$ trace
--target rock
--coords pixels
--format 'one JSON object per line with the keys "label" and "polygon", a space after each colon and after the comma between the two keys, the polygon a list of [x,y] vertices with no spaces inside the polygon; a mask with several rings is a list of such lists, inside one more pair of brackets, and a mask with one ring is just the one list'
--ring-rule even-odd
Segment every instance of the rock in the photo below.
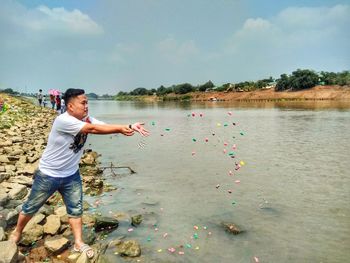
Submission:
{"label": "rock", "polygon": [[23,138],[19,136],[15,137],[12,137],[12,142],[14,143],[23,142]]}
{"label": "rock", "polygon": [[0,155],[0,163],[10,163],[10,162],[7,156],[4,155]]}
{"label": "rock", "polygon": [[14,149],[13,152],[12,150],[10,154],[13,156],[17,156],[25,154],[24,153],[24,151],[20,149]]}
{"label": "rock", "polygon": [[65,215],[60,217],[61,225],[64,224],[68,224],[69,223],[68,219],[69,221],[69,218],[67,214]]}
{"label": "rock", "polygon": [[9,173],[14,172],[17,170],[16,166],[12,165],[5,165],[5,171]]}
{"label": "rock", "polygon": [[243,231],[240,230],[235,224],[231,223],[222,222],[222,224],[227,232],[228,232],[234,235],[237,235],[243,232]]}
{"label": "rock", "polygon": [[28,163],[33,163],[39,159],[41,157],[37,155],[32,156],[34,157],[28,157],[27,160]]}
{"label": "rock", "polygon": [[95,164],[95,160],[93,156],[92,155],[88,155],[84,158],[82,158],[81,162],[82,164],[91,165]]}
{"label": "rock", "polygon": [[13,144],[12,140],[9,140],[5,141],[0,141],[0,146],[4,147],[7,146],[11,146]]}
{"label": "rock", "polygon": [[109,230],[115,228],[117,228],[119,224],[119,221],[113,218],[107,217],[97,217],[96,219],[95,226],[95,230],[98,231],[105,230]]}
{"label": "rock", "polygon": [[12,176],[9,180],[10,183],[23,184],[21,185],[31,186],[33,183],[33,179],[29,177],[21,175],[13,177]]}
{"label": "rock", "polygon": [[54,209],[50,206],[46,204],[45,204],[39,209],[38,213],[45,214],[43,215],[48,216],[54,213]]}
{"label": "rock", "polygon": [[96,241],[97,236],[93,228],[94,227],[84,227],[83,230],[83,240],[84,240],[86,244],[90,245],[94,244],[95,239]]}
{"label": "rock", "polygon": [[62,217],[66,215],[67,215],[66,208],[66,206],[60,206],[62,207],[57,207],[59,208],[55,209],[54,214],[60,217]]}
{"label": "rock", "polygon": [[8,194],[10,199],[20,200],[22,199],[27,195],[28,191],[26,185],[16,184],[16,186],[10,190]]}
{"label": "rock", "polygon": [[45,247],[43,246],[39,246],[41,247],[36,247],[32,248],[31,252],[29,256],[29,262],[46,262],[44,261],[48,258],[49,254]]}
{"label": "rock", "polygon": [[141,252],[141,250],[140,246],[136,240],[129,240],[127,241],[121,241],[117,246],[117,252],[122,256],[136,257],[140,256]]}
{"label": "rock", "polygon": [[10,162],[13,162],[11,163],[18,161],[20,158],[20,156],[7,156]]}
{"label": "rock", "polygon": [[86,253],[81,253],[76,262],[77,263],[88,263],[89,261],[88,257],[87,257]]}
{"label": "rock", "polygon": [[17,263],[26,263],[26,259],[25,261],[26,258],[24,254],[20,251],[19,251],[17,259]]}
{"label": "rock", "polygon": [[19,213],[17,210],[13,209],[14,210],[10,210],[6,216],[7,227],[11,226],[16,225],[18,219]]}
{"label": "rock", "polygon": [[31,165],[27,164],[25,167],[20,170],[17,171],[18,176],[19,175],[23,175],[32,176],[37,168],[37,165]]}
{"label": "rock", "polygon": [[68,248],[68,247],[70,243],[68,239],[64,237],[58,236],[54,236],[56,237],[48,238],[46,239],[44,245],[46,249],[50,252],[54,254],[57,254]]}
{"label": "rock", "polygon": [[22,237],[20,241],[20,244],[27,245],[25,246],[30,245],[37,241],[41,239],[44,233],[43,226],[36,224],[32,225],[31,226],[31,227],[27,229],[26,230],[27,226],[25,228],[22,234]]}
{"label": "rock", "polygon": [[4,188],[0,186],[0,206],[4,206],[8,201],[8,195],[5,189],[6,188]]}
{"label": "rock", "polygon": [[10,174],[6,173],[0,173],[0,183],[1,183],[9,178],[10,178]]}
{"label": "rock", "polygon": [[93,215],[89,214],[83,214],[82,217],[83,225],[90,226],[94,226],[96,222],[96,218]]}
{"label": "rock", "polygon": [[92,206],[86,201],[83,201],[83,210],[86,211]]}
{"label": "rock", "polygon": [[16,209],[19,205],[20,207],[23,203],[23,201],[19,200],[12,200],[14,199],[10,200],[9,201],[6,205],[3,206],[6,208],[12,210],[10,209],[14,209],[18,210]]}
{"label": "rock", "polygon": [[44,233],[48,234],[55,235],[60,228],[61,224],[60,219],[60,217],[56,215],[51,215],[46,218],[46,220],[47,220],[45,225],[44,226]]}
{"label": "rock", "polygon": [[0,172],[5,172],[6,170],[4,166],[0,166]]}
{"label": "rock", "polygon": [[10,241],[3,241],[1,242],[0,243],[0,262],[3,263],[16,263],[17,261],[18,254],[18,250],[17,246],[14,242]]}
{"label": "rock", "polygon": [[110,262],[109,258],[105,255],[100,255],[97,261],[97,263],[110,263]]}
{"label": "rock", "polygon": [[30,228],[30,226],[35,224],[39,224],[45,219],[45,215],[40,213],[38,213],[34,215],[27,224],[25,228],[24,227],[24,231],[27,227]]}
{"label": "rock", "polygon": [[123,221],[128,222],[130,221],[130,215],[126,213],[122,212],[116,212],[118,213],[114,213],[113,216],[113,217],[119,221]]}
{"label": "rock", "polygon": [[103,263],[101,262],[108,263],[110,262],[103,260],[103,256],[104,256],[109,245],[105,244],[98,243],[91,246],[93,249],[95,253],[93,260],[94,262],[99,263],[97,262]]}
{"label": "rock", "polygon": [[75,253],[71,254],[67,257],[68,261],[72,263],[76,263],[77,259],[81,256],[81,254],[77,252],[73,252]]}
{"label": "rock", "polygon": [[6,238],[6,237],[3,227],[0,227],[0,241],[4,241]]}
{"label": "rock", "polygon": [[140,225],[143,219],[142,215],[136,215],[131,217],[131,222],[132,220],[131,224],[136,227],[136,226]]}
{"label": "rock", "polygon": [[83,178],[83,182],[89,186],[89,187],[96,188],[102,188],[103,186],[103,180],[99,179],[94,176],[84,176]]}

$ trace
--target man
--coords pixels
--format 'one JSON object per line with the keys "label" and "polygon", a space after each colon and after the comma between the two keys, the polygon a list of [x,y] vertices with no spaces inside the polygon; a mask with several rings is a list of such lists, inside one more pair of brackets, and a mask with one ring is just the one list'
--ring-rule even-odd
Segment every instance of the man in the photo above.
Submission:
{"label": "man", "polygon": [[37,95],[38,102],[39,106],[42,106],[42,102],[43,98],[42,89],[39,89],[39,93]]}
{"label": "man", "polygon": [[132,136],[136,131],[143,136],[148,136],[149,132],[143,128],[143,123],[136,123],[128,125],[112,125],[106,124],[88,116],[88,101],[83,89],[68,89],[65,94],[64,101],[65,99],[67,111],[56,118],[54,122],[48,138],[47,146],[39,162],[39,168],[35,173],[31,192],[27,201],[23,204],[22,211],[19,216],[16,228],[11,234],[10,239],[16,243],[20,241],[21,234],[25,226],[31,218],[55,191],[59,191],[62,196],[67,209],[67,212],[74,237],[74,250],[86,253],[89,258],[94,257],[94,252],[91,247],[85,244],[82,239],[82,214],[83,210],[82,195],[82,184],[79,172],[79,165],[80,159],[83,153],[82,149],[89,133],[96,134],[107,134],[120,133],[126,136]]}

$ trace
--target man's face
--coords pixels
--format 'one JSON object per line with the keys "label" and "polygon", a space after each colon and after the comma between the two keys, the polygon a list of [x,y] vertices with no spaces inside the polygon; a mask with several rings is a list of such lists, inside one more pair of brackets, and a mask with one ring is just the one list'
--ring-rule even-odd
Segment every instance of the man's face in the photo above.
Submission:
{"label": "man's face", "polygon": [[88,101],[87,97],[83,94],[73,98],[69,101],[68,108],[70,114],[80,120],[84,119],[88,114]]}

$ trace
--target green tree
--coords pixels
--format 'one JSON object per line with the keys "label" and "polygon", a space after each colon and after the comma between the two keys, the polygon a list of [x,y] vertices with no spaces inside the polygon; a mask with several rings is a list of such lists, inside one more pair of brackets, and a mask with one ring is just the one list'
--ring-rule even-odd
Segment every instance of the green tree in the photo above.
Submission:
{"label": "green tree", "polygon": [[192,85],[188,83],[183,83],[185,84],[180,84],[175,86],[174,89],[174,93],[177,94],[184,94],[194,91],[195,89]]}
{"label": "green tree", "polygon": [[203,92],[207,90],[208,89],[212,89],[214,86],[215,88],[215,86],[211,80],[210,80],[204,84],[200,85],[198,88],[199,91]]}
{"label": "green tree", "polygon": [[282,91],[286,90],[290,88],[289,83],[289,78],[287,74],[282,74],[280,77],[280,79],[278,79],[276,85],[275,90],[278,91]]}
{"label": "green tree", "polygon": [[130,95],[138,96],[141,95],[148,95],[148,91],[149,92],[146,88],[139,87],[141,88],[137,88],[130,92]]}
{"label": "green tree", "polygon": [[294,71],[289,79],[292,90],[297,90],[308,89],[313,87],[317,85],[319,81],[319,77],[318,74],[311,70],[306,69],[302,70],[303,69],[297,69],[299,70]]}
{"label": "green tree", "polygon": [[97,99],[98,97],[98,95],[94,93],[89,93],[85,95],[90,99]]}

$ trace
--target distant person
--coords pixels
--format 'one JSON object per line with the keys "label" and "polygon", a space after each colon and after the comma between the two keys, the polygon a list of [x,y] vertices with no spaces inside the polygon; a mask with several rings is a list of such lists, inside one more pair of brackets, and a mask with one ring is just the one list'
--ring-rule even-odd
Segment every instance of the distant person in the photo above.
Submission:
{"label": "distant person", "polygon": [[56,95],[56,99],[55,97],[56,101],[56,109],[58,113],[61,113],[61,99],[59,95]]}
{"label": "distant person", "polygon": [[37,95],[38,102],[39,106],[43,106],[42,105],[43,98],[42,89],[39,89],[39,93]]}
{"label": "distant person", "polygon": [[55,101],[55,96],[51,94],[50,95],[50,102],[53,110],[55,109],[56,99]]}
{"label": "distant person", "polygon": [[0,97],[0,114],[3,110],[4,102],[3,98]]}
{"label": "distant person", "polygon": [[83,153],[83,148],[89,133],[96,134],[111,134],[120,133],[126,136],[133,136],[135,131],[139,133],[143,136],[148,136],[149,132],[143,128],[143,124],[138,122],[133,124],[126,125],[106,124],[93,118],[88,115],[88,100],[82,89],[68,89],[65,94],[64,99],[67,107],[67,111],[56,118],[52,126],[48,139],[47,145],[39,162],[39,168],[35,173],[34,180],[31,188],[31,192],[27,200],[23,205],[22,210],[19,215],[16,228],[9,237],[10,240],[16,243],[20,241],[22,232],[27,223],[38,210],[42,207],[49,197],[57,191],[62,195],[66,208],[68,216],[68,220],[74,236],[74,244],[73,249],[82,253],[86,253],[88,258],[94,258],[94,250],[88,245],[84,243],[82,236],[82,225],[83,203],[82,182],[79,170],[79,165],[80,159]]}
{"label": "distant person", "polygon": [[46,107],[47,103],[46,97],[47,98],[45,94],[43,97],[43,106]]}
{"label": "distant person", "polygon": [[67,112],[66,111],[66,107],[64,97],[64,95],[61,100],[61,113]]}

